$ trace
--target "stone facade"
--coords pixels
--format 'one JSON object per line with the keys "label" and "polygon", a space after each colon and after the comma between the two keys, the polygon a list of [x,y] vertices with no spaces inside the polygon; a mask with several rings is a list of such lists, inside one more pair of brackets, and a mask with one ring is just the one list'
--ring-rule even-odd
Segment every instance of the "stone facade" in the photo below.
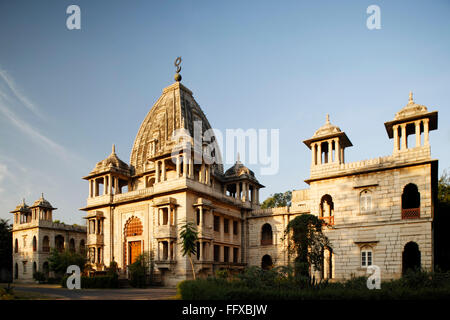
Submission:
{"label": "stone facade", "polygon": [[[429,131],[437,128],[437,112],[428,112],[426,107],[415,104],[411,94],[409,104],[395,115],[395,120],[385,123],[389,138],[394,138],[394,151],[391,156],[345,164],[345,148],[353,146],[344,132],[328,120],[312,137],[304,142],[311,151],[311,171],[308,179],[309,189],[294,191],[291,207],[260,210],[258,190],[263,187],[252,172],[238,160],[233,167],[224,172],[218,147],[213,152],[198,154],[195,137],[196,130],[203,136],[212,128],[190,91],[179,82],[180,77],[177,82],[165,89],[142,123],[135,140],[128,165],[117,157],[114,146],[111,154],[97,165],[84,179],[89,182],[89,194],[85,208],[87,223],[87,246],[91,262],[97,270],[103,270],[113,261],[117,262],[123,276],[127,275],[127,267],[142,253],[151,253],[155,266],[155,275],[163,284],[171,286],[184,279],[192,277],[191,266],[187,258],[182,255],[179,235],[181,226],[187,221],[195,222],[199,232],[198,254],[194,258],[195,270],[199,276],[206,276],[222,268],[238,270],[250,265],[268,267],[290,264],[284,232],[289,221],[301,214],[308,213],[315,215],[324,220],[324,230],[333,245],[324,254],[325,268],[316,275],[326,278],[341,279],[364,274],[368,265],[375,264],[380,267],[384,278],[397,278],[406,266],[412,267],[417,264],[426,269],[433,269],[433,214],[437,182],[437,160],[430,158]],[[409,134],[416,134],[416,146],[407,146]],[[209,157],[218,159],[219,164],[208,162]]]}
{"label": "stone facade", "polygon": [[13,233],[13,282],[32,282],[34,272],[42,272],[48,276],[52,277],[52,273],[49,271],[48,260],[51,248],[55,248],[61,251],[67,249],[73,250],[77,252],[85,252],[86,236],[86,228],[81,226],[71,225],[55,222],[52,219],[54,209],[43,196],[31,206],[26,205],[24,200],[22,204],[17,206],[15,210],[10,212],[14,214]]}

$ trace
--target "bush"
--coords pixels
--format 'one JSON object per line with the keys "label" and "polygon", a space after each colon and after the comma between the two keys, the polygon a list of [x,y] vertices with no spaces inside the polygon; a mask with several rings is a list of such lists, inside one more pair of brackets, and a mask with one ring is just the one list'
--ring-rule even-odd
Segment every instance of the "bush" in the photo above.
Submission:
{"label": "bush", "polygon": [[44,273],[38,271],[33,274],[33,279],[39,282],[40,283],[44,283],[46,281],[46,277]]}
{"label": "bush", "polygon": [[149,270],[149,260],[148,260],[146,255],[140,255],[135,262],[128,267],[129,275],[129,282],[131,286],[139,288],[145,288],[147,285],[147,270]]}
{"label": "bush", "polygon": [[422,271],[406,274],[403,278],[382,283],[381,290],[369,290],[366,285],[367,277],[359,277],[336,283],[311,281],[307,286],[301,281],[278,268],[267,271],[259,268],[251,267],[235,279],[228,279],[214,278],[182,281],[177,287],[178,294],[182,299],[191,300],[350,300],[354,299],[363,300],[400,300],[435,299],[450,298],[450,273],[427,273]]}

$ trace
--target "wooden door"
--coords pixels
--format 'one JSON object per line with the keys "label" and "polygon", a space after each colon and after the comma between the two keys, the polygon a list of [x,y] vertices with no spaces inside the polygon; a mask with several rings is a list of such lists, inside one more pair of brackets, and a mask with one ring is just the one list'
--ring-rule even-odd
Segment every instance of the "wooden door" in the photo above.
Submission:
{"label": "wooden door", "polygon": [[131,264],[135,262],[140,254],[141,254],[141,241],[131,241],[133,242],[129,242],[129,264]]}

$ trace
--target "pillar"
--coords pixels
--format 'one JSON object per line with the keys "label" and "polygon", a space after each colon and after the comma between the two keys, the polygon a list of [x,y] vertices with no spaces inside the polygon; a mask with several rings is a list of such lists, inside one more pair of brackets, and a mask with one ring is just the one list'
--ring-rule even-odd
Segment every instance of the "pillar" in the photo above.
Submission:
{"label": "pillar", "polygon": [[180,158],[178,155],[176,158],[176,177],[179,178],[180,176]]}
{"label": "pillar", "polygon": [[421,142],[420,135],[420,120],[416,121],[415,122],[415,127],[416,143],[416,147],[420,147]]}
{"label": "pillar", "polygon": [[185,178],[187,175],[187,158],[185,153],[183,156],[183,177]]}
{"label": "pillar", "polygon": [[337,163],[340,163],[340,146],[339,139],[337,138],[333,141],[335,141],[335,157],[334,161]]}
{"label": "pillar", "polygon": [[406,128],[406,124],[401,124],[401,148],[402,150],[406,150],[407,149],[407,145]]}
{"label": "pillar", "polygon": [[240,200],[241,199],[240,194],[240,183],[238,183],[240,182],[236,183],[236,198]]}
{"label": "pillar", "polygon": [[92,180],[89,180],[89,198],[93,197],[92,196]]}
{"label": "pillar", "polygon": [[398,129],[398,125],[394,125],[393,128],[394,144],[394,152],[397,152],[399,149],[399,142]]}
{"label": "pillar", "polygon": [[429,119],[427,118],[423,120],[424,122],[424,145],[427,146],[429,145]]}
{"label": "pillar", "polygon": [[103,179],[104,188],[103,189],[103,195],[106,195],[107,193],[107,176],[104,176]]}
{"label": "pillar", "polygon": [[203,261],[203,241],[201,240],[199,240],[199,261]]}
{"label": "pillar", "polygon": [[159,173],[160,175],[159,166],[159,161],[156,161],[155,164],[155,183],[158,183],[160,178]]}
{"label": "pillar", "polygon": [[188,159],[189,161],[189,178],[191,178],[191,180],[194,176],[194,162],[191,156],[190,155]]}
{"label": "pillar", "polygon": [[329,140],[328,143],[328,163],[332,163],[333,159],[332,161],[332,140]]}
{"label": "pillar", "polygon": [[322,157],[321,144],[323,143],[319,142],[318,144],[318,148],[317,153],[318,159],[317,163],[318,165],[322,164]]}
{"label": "pillar", "polygon": [[313,167],[316,163],[316,147],[315,149],[316,144],[314,143],[312,143],[311,146],[311,151],[312,155],[311,164]]}
{"label": "pillar", "polygon": [[111,195],[113,194],[112,187],[112,179],[113,179],[112,175],[109,175],[109,186],[108,184],[109,190],[109,194]]}
{"label": "pillar", "polygon": [[165,181],[166,179],[166,171],[165,160],[162,160],[162,170],[161,181]]}

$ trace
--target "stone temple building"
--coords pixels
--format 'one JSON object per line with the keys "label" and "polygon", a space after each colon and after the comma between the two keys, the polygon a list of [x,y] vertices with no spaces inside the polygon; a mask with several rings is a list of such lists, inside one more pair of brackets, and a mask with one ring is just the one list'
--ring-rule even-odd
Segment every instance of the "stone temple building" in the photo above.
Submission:
{"label": "stone temple building", "polygon": [[10,212],[14,214],[13,225],[13,282],[28,282],[33,281],[33,274],[38,271],[43,273],[48,277],[53,275],[49,268],[48,259],[51,247],[61,251],[66,249],[78,252],[84,252],[86,243],[86,227],[66,224],[53,221],[53,211],[56,210],[42,195],[41,198],[35,201],[32,206],[28,206],[24,201]]}
{"label": "stone temple building", "polygon": [[[202,158],[195,147],[195,129],[203,135],[212,128],[190,90],[181,84],[181,76],[177,74],[175,83],[166,87],[143,121],[135,139],[128,164],[117,158],[114,147],[107,158],[97,163],[92,171],[83,178],[88,182],[89,192],[85,208],[87,224],[87,248],[90,261],[97,270],[104,270],[114,259],[125,276],[128,266],[135,261],[139,254],[146,252],[153,256],[156,276],[166,285],[174,285],[181,280],[192,277],[191,264],[181,253],[180,228],[186,221],[195,222],[199,235],[194,266],[197,276],[205,276],[223,268],[238,270],[246,266],[257,265],[265,268],[288,264],[291,259],[288,255],[283,234],[288,222],[298,215],[308,213],[319,216],[324,222],[324,230],[333,245],[324,252],[325,268],[317,274],[324,278],[342,279],[365,274],[367,266],[374,264],[380,266],[383,279],[400,276],[404,268],[419,265],[429,270],[433,265],[433,221],[437,187],[437,161],[430,157],[429,131],[437,128],[437,112],[429,112],[425,106],[415,104],[411,95],[408,104],[396,114],[394,120],[385,123],[388,137],[393,139],[393,152],[390,156],[350,163],[345,163],[345,148],[353,146],[346,134],[328,120],[305,144],[311,151],[311,171],[308,179],[309,189],[293,191],[292,206],[272,209],[259,209],[259,190],[263,187],[252,172],[238,160],[232,167],[225,171],[221,163],[210,163],[208,156],[221,157],[216,149]],[[408,145],[408,135],[416,135],[415,144]],[[174,134],[178,129],[186,133],[183,139]],[[201,145],[200,150],[203,155],[205,146]]]}

